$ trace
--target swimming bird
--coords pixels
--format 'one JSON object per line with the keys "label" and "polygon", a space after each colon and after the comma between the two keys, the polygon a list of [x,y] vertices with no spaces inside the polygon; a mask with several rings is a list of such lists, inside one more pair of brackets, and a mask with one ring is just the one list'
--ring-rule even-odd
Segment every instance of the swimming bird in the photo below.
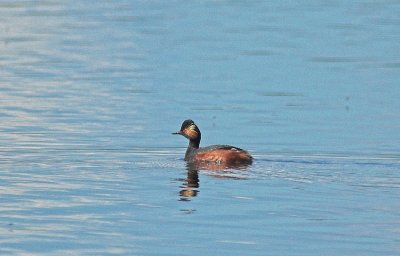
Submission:
{"label": "swimming bird", "polygon": [[193,120],[188,119],[183,122],[179,131],[172,134],[178,134],[183,136],[189,140],[189,144],[186,151],[184,160],[189,163],[193,163],[204,162],[209,163],[230,166],[243,165],[247,165],[252,164],[253,158],[247,151],[240,148],[228,145],[214,145],[206,147],[200,147],[201,135],[200,130]]}

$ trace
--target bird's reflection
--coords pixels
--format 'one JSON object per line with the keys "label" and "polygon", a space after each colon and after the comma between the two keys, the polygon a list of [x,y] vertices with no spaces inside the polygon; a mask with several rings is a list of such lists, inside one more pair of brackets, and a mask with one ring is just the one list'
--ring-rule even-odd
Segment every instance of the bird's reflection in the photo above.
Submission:
{"label": "bird's reflection", "polygon": [[187,177],[181,187],[182,188],[179,193],[181,198],[179,199],[182,201],[187,201],[192,197],[196,197],[198,193],[199,183],[199,179],[198,170],[194,169],[187,168]]}
{"label": "bird's reflection", "polygon": [[196,162],[192,163],[187,163],[186,167],[187,171],[187,178],[182,180],[184,181],[180,187],[181,189],[179,193],[180,197],[180,201],[190,201],[191,198],[197,196],[199,192],[199,185],[200,181],[199,176],[199,171],[210,171],[209,175],[216,178],[237,179],[245,179],[242,174],[247,168],[250,164],[236,164],[232,165],[220,164],[208,162]]}

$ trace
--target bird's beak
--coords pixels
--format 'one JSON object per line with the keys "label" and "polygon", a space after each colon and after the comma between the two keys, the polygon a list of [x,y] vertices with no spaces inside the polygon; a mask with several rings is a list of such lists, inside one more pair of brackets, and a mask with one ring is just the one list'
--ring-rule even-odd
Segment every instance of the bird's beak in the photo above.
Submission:
{"label": "bird's beak", "polygon": [[174,135],[182,135],[182,133],[183,132],[180,131],[172,133]]}

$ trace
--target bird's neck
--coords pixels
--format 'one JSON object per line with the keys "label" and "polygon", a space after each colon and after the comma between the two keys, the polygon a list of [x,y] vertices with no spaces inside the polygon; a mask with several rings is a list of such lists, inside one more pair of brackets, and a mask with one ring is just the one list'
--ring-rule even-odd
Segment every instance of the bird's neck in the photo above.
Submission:
{"label": "bird's neck", "polygon": [[194,153],[199,147],[200,141],[201,140],[197,139],[195,140],[191,140],[190,139],[189,144],[187,148],[185,156],[185,160],[190,160],[190,159]]}

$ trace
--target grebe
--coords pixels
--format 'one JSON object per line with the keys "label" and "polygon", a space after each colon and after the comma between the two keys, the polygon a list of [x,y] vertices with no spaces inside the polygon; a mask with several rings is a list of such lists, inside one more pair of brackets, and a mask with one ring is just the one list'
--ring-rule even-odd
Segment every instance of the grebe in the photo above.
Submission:
{"label": "grebe", "polygon": [[189,139],[189,143],[188,147],[186,151],[184,160],[190,163],[203,162],[232,166],[245,164],[247,165],[252,163],[253,157],[246,151],[237,147],[226,145],[214,145],[200,148],[201,133],[197,125],[193,121],[189,119],[190,120],[185,120],[182,124],[180,131],[172,134],[178,134],[183,136]]}

